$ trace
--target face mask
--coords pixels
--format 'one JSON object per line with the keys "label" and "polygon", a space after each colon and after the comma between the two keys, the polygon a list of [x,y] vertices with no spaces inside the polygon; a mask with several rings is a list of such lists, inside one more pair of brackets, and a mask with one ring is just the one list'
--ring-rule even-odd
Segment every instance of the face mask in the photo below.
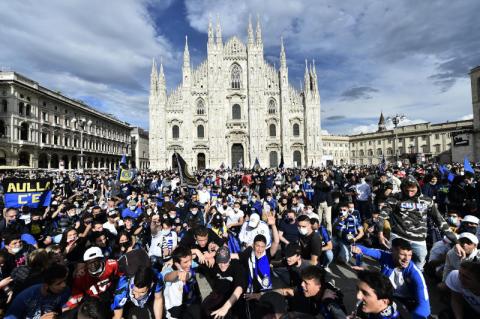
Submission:
{"label": "face mask", "polygon": [[334,202],[338,204],[340,202],[339,198],[335,198],[334,201]]}
{"label": "face mask", "polygon": [[447,222],[451,225],[453,226],[457,226],[458,224],[458,217],[453,217],[451,216],[447,218]]}
{"label": "face mask", "polygon": [[16,254],[21,251],[21,249],[24,247],[16,247],[11,249],[14,254]]}
{"label": "face mask", "polygon": [[308,231],[307,228],[303,227],[299,227],[298,229],[301,235],[303,236],[307,235]]}
{"label": "face mask", "polygon": [[461,225],[459,230],[458,233],[468,232],[472,234],[476,234],[477,232],[477,228],[478,227],[474,226]]}
{"label": "face mask", "polygon": [[344,210],[340,211],[341,218],[342,217],[346,217],[348,215],[348,211],[345,211]]}
{"label": "face mask", "polygon": [[75,201],[74,205],[77,209],[79,207],[79,203],[76,203]]}
{"label": "face mask", "polygon": [[176,218],[176,214],[169,214],[169,217],[172,219]]}
{"label": "face mask", "polygon": [[354,211],[354,208],[349,208],[349,211],[352,212]]}
{"label": "face mask", "polygon": [[195,215],[198,213],[198,210],[195,210],[191,211],[192,214]]}
{"label": "face mask", "polygon": [[184,207],[184,203],[179,203],[179,205],[178,203],[179,207]]}
{"label": "face mask", "polygon": [[223,205],[223,209],[227,209],[228,205]]}
{"label": "face mask", "polygon": [[126,241],[128,242],[121,243],[120,246],[126,250],[126,249],[130,247],[131,243],[130,241]]}
{"label": "face mask", "polygon": [[166,235],[167,235],[172,231],[169,229],[165,229],[167,230],[163,229],[161,230],[161,234],[165,236]]}
{"label": "face mask", "polygon": [[290,218],[287,218],[285,219],[286,223],[293,223],[294,219]]}
{"label": "face mask", "polygon": [[271,201],[273,199],[271,197],[267,197],[267,201]]}
{"label": "face mask", "polygon": [[234,211],[237,212],[239,211],[239,208],[234,208]]}

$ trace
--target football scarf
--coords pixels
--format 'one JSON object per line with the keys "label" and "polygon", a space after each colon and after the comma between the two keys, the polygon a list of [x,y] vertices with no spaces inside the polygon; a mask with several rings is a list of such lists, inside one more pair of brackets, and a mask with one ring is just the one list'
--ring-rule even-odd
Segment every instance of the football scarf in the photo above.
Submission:
{"label": "football scarf", "polygon": [[257,280],[260,285],[262,290],[272,289],[271,275],[270,270],[270,265],[269,260],[265,252],[260,258],[256,258],[255,253],[252,251],[251,255],[248,262],[249,267],[249,271],[248,286],[247,290],[249,293],[253,292],[253,281]]}

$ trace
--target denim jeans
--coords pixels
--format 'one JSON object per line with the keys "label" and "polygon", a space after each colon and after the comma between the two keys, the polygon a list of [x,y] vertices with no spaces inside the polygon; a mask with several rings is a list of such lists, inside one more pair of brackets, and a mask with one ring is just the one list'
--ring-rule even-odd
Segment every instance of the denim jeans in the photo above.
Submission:
{"label": "denim jeans", "polygon": [[422,271],[426,261],[426,259],[428,252],[426,244],[426,241],[420,242],[410,241],[410,243],[412,247],[412,251],[413,255],[412,260],[418,268]]}
{"label": "denim jeans", "polygon": [[334,255],[332,250],[327,250],[322,252],[322,259],[321,263],[324,268],[328,267],[331,262],[333,261]]}

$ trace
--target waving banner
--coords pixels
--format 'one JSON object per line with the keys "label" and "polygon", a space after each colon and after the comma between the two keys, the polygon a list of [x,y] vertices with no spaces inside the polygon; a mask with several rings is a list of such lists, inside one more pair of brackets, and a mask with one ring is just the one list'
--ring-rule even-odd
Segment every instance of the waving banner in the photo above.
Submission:
{"label": "waving banner", "polygon": [[50,204],[52,192],[52,180],[48,178],[31,179],[15,178],[5,178],[2,182],[5,195],[4,199],[6,208],[18,208],[23,206],[27,206],[31,208],[38,208],[44,206],[49,206]]}

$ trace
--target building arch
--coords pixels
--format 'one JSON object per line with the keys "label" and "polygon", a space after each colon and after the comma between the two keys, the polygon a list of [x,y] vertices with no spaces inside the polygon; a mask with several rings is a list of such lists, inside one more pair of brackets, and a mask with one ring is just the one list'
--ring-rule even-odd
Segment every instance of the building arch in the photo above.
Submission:
{"label": "building arch", "polygon": [[0,166],[5,166],[7,163],[7,155],[6,151],[0,149]]}
{"label": "building arch", "polygon": [[41,168],[48,168],[48,155],[45,153],[41,153],[39,154],[38,163],[38,167]]}
{"label": "building arch", "polygon": [[0,138],[6,136],[6,125],[4,121],[0,119]]}
{"label": "building arch", "polygon": [[271,151],[269,154],[269,163],[271,168],[273,168],[278,167],[278,155],[277,151]]}
{"label": "building arch", "polygon": [[268,114],[271,115],[272,115],[276,114],[277,106],[276,108],[276,103],[275,99],[271,98],[268,103]]}
{"label": "building arch", "polygon": [[241,118],[241,106],[238,104],[234,104],[232,107],[232,119],[235,120],[240,120]]}
{"label": "building arch", "polygon": [[269,127],[269,136],[272,137],[276,137],[276,125],[274,124],[270,124]]}
{"label": "building arch", "polygon": [[294,167],[302,167],[302,155],[300,151],[296,150],[293,153],[293,161]]}
{"label": "building arch", "polygon": [[298,123],[294,123],[292,128],[293,130],[293,136],[295,137],[299,137],[300,135],[300,125]]}
{"label": "building arch", "polygon": [[206,167],[206,155],[203,153],[198,153],[197,156],[197,169],[200,170],[204,170]]}
{"label": "building arch", "polygon": [[242,70],[240,66],[236,63],[233,63],[231,67],[231,88],[234,89],[239,89],[241,88],[241,84]]}
{"label": "building arch", "polygon": [[64,155],[61,157],[61,161],[62,160],[64,164],[64,168],[66,169],[70,169],[71,167],[69,165],[69,159],[68,155]]}
{"label": "building arch", "polygon": [[178,139],[180,137],[180,133],[179,126],[177,125],[173,125],[172,128],[172,138],[174,139]]}
{"label": "building arch", "polygon": [[18,155],[18,165],[21,166],[30,166],[30,154],[26,151],[20,151]]}
{"label": "building arch", "polygon": [[198,125],[197,128],[197,138],[199,139],[203,139],[205,135],[204,128],[204,126],[202,125]]}
{"label": "building arch", "polygon": [[20,127],[20,140],[27,141],[28,141],[29,130],[29,126],[28,123],[24,122],[23,122]]}
{"label": "building arch", "polygon": [[50,163],[50,167],[53,168],[57,168],[58,170],[59,166],[59,158],[58,154],[54,154],[56,153],[52,154],[51,153]]}
{"label": "building arch", "polygon": [[244,165],[244,149],[243,145],[239,143],[236,143],[232,145],[231,150],[231,161],[232,159],[231,166],[232,168],[236,168],[243,167]]}
{"label": "building arch", "polygon": [[197,115],[204,115],[206,112],[205,108],[205,104],[202,98],[197,100],[196,111]]}

